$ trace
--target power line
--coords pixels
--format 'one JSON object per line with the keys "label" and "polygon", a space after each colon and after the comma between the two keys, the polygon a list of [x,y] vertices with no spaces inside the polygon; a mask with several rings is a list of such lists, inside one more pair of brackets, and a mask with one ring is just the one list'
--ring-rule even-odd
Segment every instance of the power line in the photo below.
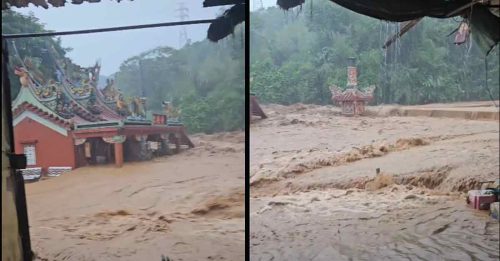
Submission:
{"label": "power line", "polygon": [[54,36],[65,35],[86,34],[106,32],[116,31],[131,30],[139,29],[160,27],[177,26],[197,24],[202,24],[211,23],[217,20],[213,19],[205,19],[203,20],[194,20],[188,21],[170,22],[138,25],[128,26],[115,27],[92,29],[80,30],[53,32],[30,33],[20,34],[10,34],[2,35],[3,39],[30,38],[28,37],[41,37]]}

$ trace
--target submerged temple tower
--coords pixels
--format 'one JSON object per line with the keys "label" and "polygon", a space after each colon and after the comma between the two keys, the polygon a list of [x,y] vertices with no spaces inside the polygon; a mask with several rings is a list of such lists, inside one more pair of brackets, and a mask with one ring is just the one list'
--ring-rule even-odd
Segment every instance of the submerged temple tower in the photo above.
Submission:
{"label": "submerged temple tower", "polygon": [[356,58],[350,57],[347,69],[347,88],[343,91],[334,85],[330,88],[332,95],[332,101],[335,103],[340,105],[342,109],[342,114],[348,116],[353,116],[360,115],[364,113],[366,103],[367,103],[373,99],[374,86],[369,87],[363,92],[358,89],[357,82],[357,75]]}

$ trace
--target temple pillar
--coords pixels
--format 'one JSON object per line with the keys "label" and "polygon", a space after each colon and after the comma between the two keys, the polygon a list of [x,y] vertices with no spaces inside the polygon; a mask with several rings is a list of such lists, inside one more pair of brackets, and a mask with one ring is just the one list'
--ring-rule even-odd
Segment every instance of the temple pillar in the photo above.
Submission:
{"label": "temple pillar", "polygon": [[114,149],[115,163],[116,167],[122,167],[123,165],[124,160],[123,143],[125,142],[126,138],[125,136],[117,135],[118,136],[108,137],[103,137],[103,139],[106,143],[113,144]]}
{"label": "temple pillar", "polygon": [[116,143],[115,142],[114,147],[115,163],[116,167],[122,167],[123,165],[123,143]]}

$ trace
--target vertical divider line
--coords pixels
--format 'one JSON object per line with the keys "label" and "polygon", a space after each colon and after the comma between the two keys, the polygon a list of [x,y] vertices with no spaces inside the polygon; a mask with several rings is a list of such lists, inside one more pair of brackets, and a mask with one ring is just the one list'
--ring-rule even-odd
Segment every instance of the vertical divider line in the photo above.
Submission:
{"label": "vertical divider line", "polygon": [[249,0],[246,0],[245,21],[245,44],[244,48],[245,52],[245,260],[250,260],[250,186],[249,181],[250,177],[249,173],[250,161],[250,110],[250,61],[249,51],[250,19]]}

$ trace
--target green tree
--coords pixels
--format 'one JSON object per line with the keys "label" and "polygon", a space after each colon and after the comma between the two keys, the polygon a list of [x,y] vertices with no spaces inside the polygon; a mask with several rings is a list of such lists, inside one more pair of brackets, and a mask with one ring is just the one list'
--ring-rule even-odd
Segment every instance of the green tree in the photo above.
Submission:
{"label": "green tree", "polygon": [[123,62],[119,71],[115,74],[116,84],[126,95],[136,96],[144,94],[148,99],[148,107],[153,110],[161,111],[161,101],[168,100],[173,101],[174,105],[180,108],[182,112],[182,119],[190,132],[201,132],[210,133],[243,129],[245,124],[244,51],[243,26],[239,26],[234,35],[218,43],[212,43],[207,40],[193,43],[178,50],[167,47],[159,47],[132,57]]}
{"label": "green tree", "polygon": [[[24,58],[29,57],[38,63],[44,65],[38,67],[42,75],[56,78],[55,70],[56,66],[56,59],[62,59],[72,49],[61,47],[61,38],[51,37],[35,37],[33,38],[21,38],[13,40],[8,40],[9,60],[8,73],[11,84],[11,91],[12,99],[14,99],[19,91],[20,85],[18,78],[14,73],[15,66],[22,66]],[[24,15],[11,10],[4,10],[2,13],[2,34],[15,34],[41,32],[47,32],[44,25],[39,22],[38,18],[32,15]]]}
{"label": "green tree", "polygon": [[300,13],[285,12],[275,7],[269,8],[251,13],[250,56],[251,90],[256,93],[263,102],[287,104],[298,102],[322,104],[331,103],[328,87],[334,84],[342,88],[346,86],[347,77],[346,72],[347,58],[353,56],[358,58],[358,85],[362,88],[371,85],[377,85],[375,103],[419,104],[437,102],[447,102],[490,99],[487,83],[494,99],[498,99],[499,91],[499,61],[497,48],[488,56],[488,81],[486,81],[485,58],[474,41],[457,47],[453,42],[453,36],[446,36],[459,26],[459,21],[452,19],[438,19],[424,18],[419,24],[386,50],[382,49],[383,42],[400,29],[398,23],[389,23],[361,15],[324,0],[318,0],[312,5],[305,5]]}

